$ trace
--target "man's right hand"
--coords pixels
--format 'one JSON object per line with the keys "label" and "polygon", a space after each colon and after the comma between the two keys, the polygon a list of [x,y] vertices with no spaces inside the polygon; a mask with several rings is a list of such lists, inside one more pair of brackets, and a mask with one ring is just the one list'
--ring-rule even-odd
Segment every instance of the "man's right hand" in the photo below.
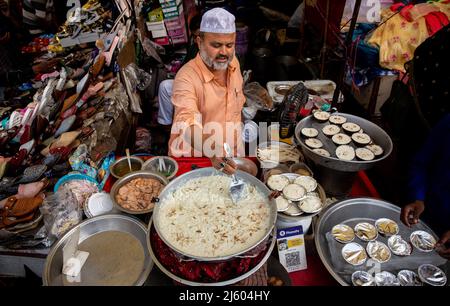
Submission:
{"label": "man's right hand", "polygon": [[214,168],[221,171],[226,174],[231,175],[235,173],[237,169],[237,166],[235,162],[229,158],[228,159],[219,157],[212,157],[210,159]]}
{"label": "man's right hand", "polygon": [[401,211],[401,215],[400,219],[406,226],[410,227],[413,225],[418,223],[420,215],[422,214],[425,209],[424,201],[420,201],[418,200],[414,202],[403,207]]}

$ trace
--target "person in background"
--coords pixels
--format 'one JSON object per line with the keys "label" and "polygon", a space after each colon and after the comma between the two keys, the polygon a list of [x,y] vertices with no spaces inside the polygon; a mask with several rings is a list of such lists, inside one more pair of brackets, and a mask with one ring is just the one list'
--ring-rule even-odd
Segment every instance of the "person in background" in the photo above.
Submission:
{"label": "person in background", "polygon": [[[157,119],[158,123],[169,128],[172,123],[173,117],[174,108],[171,100],[173,88],[174,79],[168,79],[161,82],[159,86],[158,93],[158,98],[159,104],[158,115]],[[200,15],[194,15],[191,19],[189,24],[190,34],[190,39],[189,44],[186,55],[183,61],[183,65],[195,58],[198,52],[198,48],[196,40],[199,34],[201,18]]]}
{"label": "person in background", "polygon": [[450,259],[450,233],[449,229],[450,217],[450,114],[446,114],[436,125],[432,130],[426,142],[415,158],[412,164],[409,185],[411,203],[403,207],[401,213],[401,220],[406,226],[410,227],[418,223],[420,217],[441,237],[436,246],[438,253],[445,258]]}

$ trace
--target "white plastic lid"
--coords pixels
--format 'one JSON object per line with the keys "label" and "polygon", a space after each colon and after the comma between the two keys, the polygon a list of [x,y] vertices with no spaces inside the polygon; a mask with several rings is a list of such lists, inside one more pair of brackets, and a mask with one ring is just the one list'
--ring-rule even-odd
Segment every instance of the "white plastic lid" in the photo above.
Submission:
{"label": "white plastic lid", "polygon": [[88,209],[90,213],[92,216],[96,216],[104,214],[111,212],[113,208],[113,204],[109,194],[105,193],[95,193],[89,198],[88,203]]}

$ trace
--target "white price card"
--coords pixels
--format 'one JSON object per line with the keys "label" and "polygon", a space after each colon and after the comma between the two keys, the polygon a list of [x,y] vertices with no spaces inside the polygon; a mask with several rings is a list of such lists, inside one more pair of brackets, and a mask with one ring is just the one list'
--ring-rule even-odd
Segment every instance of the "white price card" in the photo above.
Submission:
{"label": "white price card", "polygon": [[302,226],[296,226],[294,227],[277,229],[277,242],[279,258],[280,262],[285,268],[288,272],[292,272],[306,269],[307,265],[305,247],[304,235]]}

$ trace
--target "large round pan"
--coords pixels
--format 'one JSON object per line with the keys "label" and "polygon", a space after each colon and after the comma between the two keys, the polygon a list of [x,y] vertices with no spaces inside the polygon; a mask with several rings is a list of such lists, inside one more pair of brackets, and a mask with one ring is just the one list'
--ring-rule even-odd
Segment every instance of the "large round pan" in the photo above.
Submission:
{"label": "large round pan", "polygon": [[169,195],[192,179],[208,176],[217,175],[226,175],[211,167],[208,168],[202,168],[184,174],[169,183],[160,194],[159,201],[155,206],[153,212],[153,220],[154,226],[158,234],[167,245],[175,251],[182,255],[201,261],[220,261],[227,260],[252,249],[261,242],[268,237],[276,223],[277,213],[277,209],[274,201],[268,198],[271,192],[262,182],[253,176],[245,172],[238,170],[235,174],[237,178],[241,179],[245,182],[254,185],[261,194],[266,197],[270,207],[270,225],[262,238],[253,245],[237,253],[225,256],[209,257],[197,257],[186,253],[178,249],[168,242],[161,233],[161,229],[159,223],[161,205],[164,205],[164,199]]}
{"label": "large round pan", "polygon": [[[297,125],[295,129],[295,138],[297,143],[301,145],[304,155],[310,159],[316,164],[339,171],[348,172],[356,172],[369,169],[376,163],[383,160],[391,154],[393,146],[392,140],[386,132],[374,123],[360,117],[344,113],[335,113],[332,115],[340,115],[347,118],[347,122],[351,122],[357,124],[370,136],[374,143],[382,147],[384,154],[377,158],[371,161],[361,161],[357,160],[347,161],[339,160],[334,154],[337,147],[330,138],[322,133],[322,129],[325,125],[330,124],[328,121],[324,123],[319,122],[311,115],[301,120]],[[301,130],[306,127],[309,128],[316,128],[319,132],[318,139],[324,144],[323,148],[330,152],[332,156],[330,157],[325,157],[316,153],[304,143],[304,139],[301,135]],[[351,142],[349,146],[357,147]]]}

